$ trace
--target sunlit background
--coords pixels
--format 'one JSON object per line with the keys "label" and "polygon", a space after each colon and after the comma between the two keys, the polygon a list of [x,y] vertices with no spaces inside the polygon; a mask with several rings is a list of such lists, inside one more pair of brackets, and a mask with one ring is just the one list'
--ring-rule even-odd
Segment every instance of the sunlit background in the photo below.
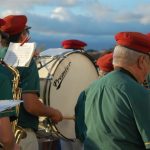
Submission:
{"label": "sunlit background", "polygon": [[110,49],[115,45],[114,36],[117,32],[124,31],[136,31],[146,33],[150,32],[150,0],[2,0],[0,7],[0,17],[4,17],[11,14],[25,14],[28,18],[28,25],[32,27],[31,32],[32,41],[36,41],[38,45],[41,49],[56,48],[61,47],[61,41],[68,39],[76,39],[81,40],[87,43],[88,45],[85,49],[94,49],[99,50]]}

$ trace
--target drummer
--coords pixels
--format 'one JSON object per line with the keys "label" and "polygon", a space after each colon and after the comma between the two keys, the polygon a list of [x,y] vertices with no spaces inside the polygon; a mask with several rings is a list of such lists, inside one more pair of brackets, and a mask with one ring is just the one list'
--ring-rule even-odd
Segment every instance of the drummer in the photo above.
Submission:
{"label": "drummer", "polygon": [[68,49],[79,50],[84,51],[86,46],[88,45],[84,42],[79,40],[73,39],[69,39],[71,40],[66,40],[62,41],[61,45],[64,49]]}
{"label": "drummer", "polygon": [[[21,104],[20,109],[18,121],[18,125],[25,129],[27,133],[27,137],[26,138],[21,140],[20,145],[22,150],[37,150],[38,148],[38,143],[35,132],[38,130],[38,117],[41,116],[45,116],[49,118],[55,123],[56,123],[62,120],[62,114],[57,110],[48,106],[46,106],[41,102],[39,100],[39,95],[40,91],[39,84],[39,77],[37,68],[34,59],[32,59],[30,64],[29,67],[17,68],[19,71],[21,77],[20,86],[22,90],[22,98],[24,102],[25,103]],[[9,35],[9,37],[7,38],[3,38],[2,48],[6,50],[2,52],[4,54],[0,56],[0,57],[4,57],[10,42],[17,42],[21,43],[26,40],[24,39],[29,39],[30,34],[28,30],[32,27],[27,26],[27,17],[24,15],[9,15],[2,19],[4,19],[6,23],[2,28],[1,26],[1,30]],[[1,65],[0,66],[0,72],[8,76],[12,81],[12,75],[6,68]]]}

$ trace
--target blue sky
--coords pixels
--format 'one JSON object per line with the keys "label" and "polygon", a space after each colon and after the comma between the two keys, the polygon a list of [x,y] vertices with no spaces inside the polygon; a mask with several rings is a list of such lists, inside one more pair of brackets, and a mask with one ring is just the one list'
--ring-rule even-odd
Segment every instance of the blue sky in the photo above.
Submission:
{"label": "blue sky", "polygon": [[91,49],[102,50],[112,48],[115,44],[114,36],[117,32],[124,31],[136,31],[146,33],[150,32],[150,12],[149,14],[150,6],[150,0],[22,0],[4,0],[0,7],[0,17],[4,17],[11,14],[25,14],[28,18],[28,25],[32,27],[31,31],[32,41],[36,41],[39,47],[48,48],[56,47],[61,47],[61,41],[68,39],[76,39],[81,40],[87,43],[86,49]]}

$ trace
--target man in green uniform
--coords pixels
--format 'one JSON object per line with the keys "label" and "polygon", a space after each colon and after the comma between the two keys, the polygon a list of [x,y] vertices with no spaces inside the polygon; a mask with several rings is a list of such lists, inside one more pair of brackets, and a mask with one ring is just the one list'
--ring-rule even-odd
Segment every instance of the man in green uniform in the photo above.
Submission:
{"label": "man in green uniform", "polygon": [[[15,140],[14,135],[12,131],[11,123],[10,122],[10,118],[8,117],[12,117],[16,116],[16,112],[15,109],[12,109],[8,110],[0,112],[0,141],[3,145],[3,148],[6,150],[19,150],[19,147],[16,143],[15,145]],[[8,78],[2,74],[0,72],[0,83],[1,89],[0,96],[0,100],[11,99],[12,99],[12,92],[11,85]]]}
{"label": "man in green uniform", "polygon": [[[10,121],[10,117],[16,117],[16,113],[15,109],[11,109],[9,110],[8,110],[0,112],[0,143],[2,143],[4,149],[7,150],[19,150],[19,147],[16,143],[15,145],[15,140]],[[9,78],[6,78],[8,77],[0,73],[0,84],[1,88],[0,89],[1,89],[0,94],[0,100],[5,100],[12,99],[12,92],[11,85]],[[3,26],[5,23],[6,22],[2,19],[0,19],[0,26]],[[1,42],[2,32],[0,32],[0,44],[1,46]]]}
{"label": "man in green uniform", "polygon": [[[22,90],[22,98],[24,102],[25,103],[21,104],[20,109],[18,121],[18,125],[24,128],[27,133],[27,137],[26,138],[21,140],[20,145],[22,150],[29,150],[38,149],[38,143],[35,132],[36,131],[38,130],[38,116],[45,116],[50,117],[52,121],[56,123],[62,120],[62,114],[57,110],[53,108],[46,106],[42,103],[39,100],[39,77],[37,68],[34,59],[32,59],[30,64],[29,67],[16,68],[19,70],[19,71],[21,79],[20,82],[20,86]],[[3,49],[5,48],[7,52],[7,49],[9,42],[17,42],[22,43],[29,35],[29,27],[26,26],[27,20],[26,16],[22,15],[11,15],[4,18],[6,25],[1,28],[2,31],[10,35],[8,39],[3,39]],[[13,79],[12,74],[6,67],[0,66],[0,72],[4,72],[3,73],[8,75],[10,79]],[[2,55],[5,56],[5,54]]]}
{"label": "man in green uniform", "polygon": [[102,78],[96,81],[91,85],[80,95],[79,99],[84,101],[84,114],[82,114],[84,117],[84,123],[83,125],[85,133],[83,134],[85,139],[83,139],[84,145],[84,150],[139,150],[150,149],[150,132],[149,128],[150,124],[150,92],[141,85],[144,81],[150,71],[150,40],[144,34],[136,32],[121,32],[116,34],[115,38],[117,42],[117,46],[115,47],[113,55],[113,59],[114,71],[106,75]]}

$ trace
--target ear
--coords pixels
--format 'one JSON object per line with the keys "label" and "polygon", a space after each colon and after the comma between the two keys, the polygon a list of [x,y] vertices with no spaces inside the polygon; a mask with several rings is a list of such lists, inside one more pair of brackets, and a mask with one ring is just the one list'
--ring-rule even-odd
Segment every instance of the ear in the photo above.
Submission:
{"label": "ear", "polygon": [[145,65],[144,66],[145,60],[144,56],[140,56],[137,60],[137,65],[139,69],[143,69]]}

